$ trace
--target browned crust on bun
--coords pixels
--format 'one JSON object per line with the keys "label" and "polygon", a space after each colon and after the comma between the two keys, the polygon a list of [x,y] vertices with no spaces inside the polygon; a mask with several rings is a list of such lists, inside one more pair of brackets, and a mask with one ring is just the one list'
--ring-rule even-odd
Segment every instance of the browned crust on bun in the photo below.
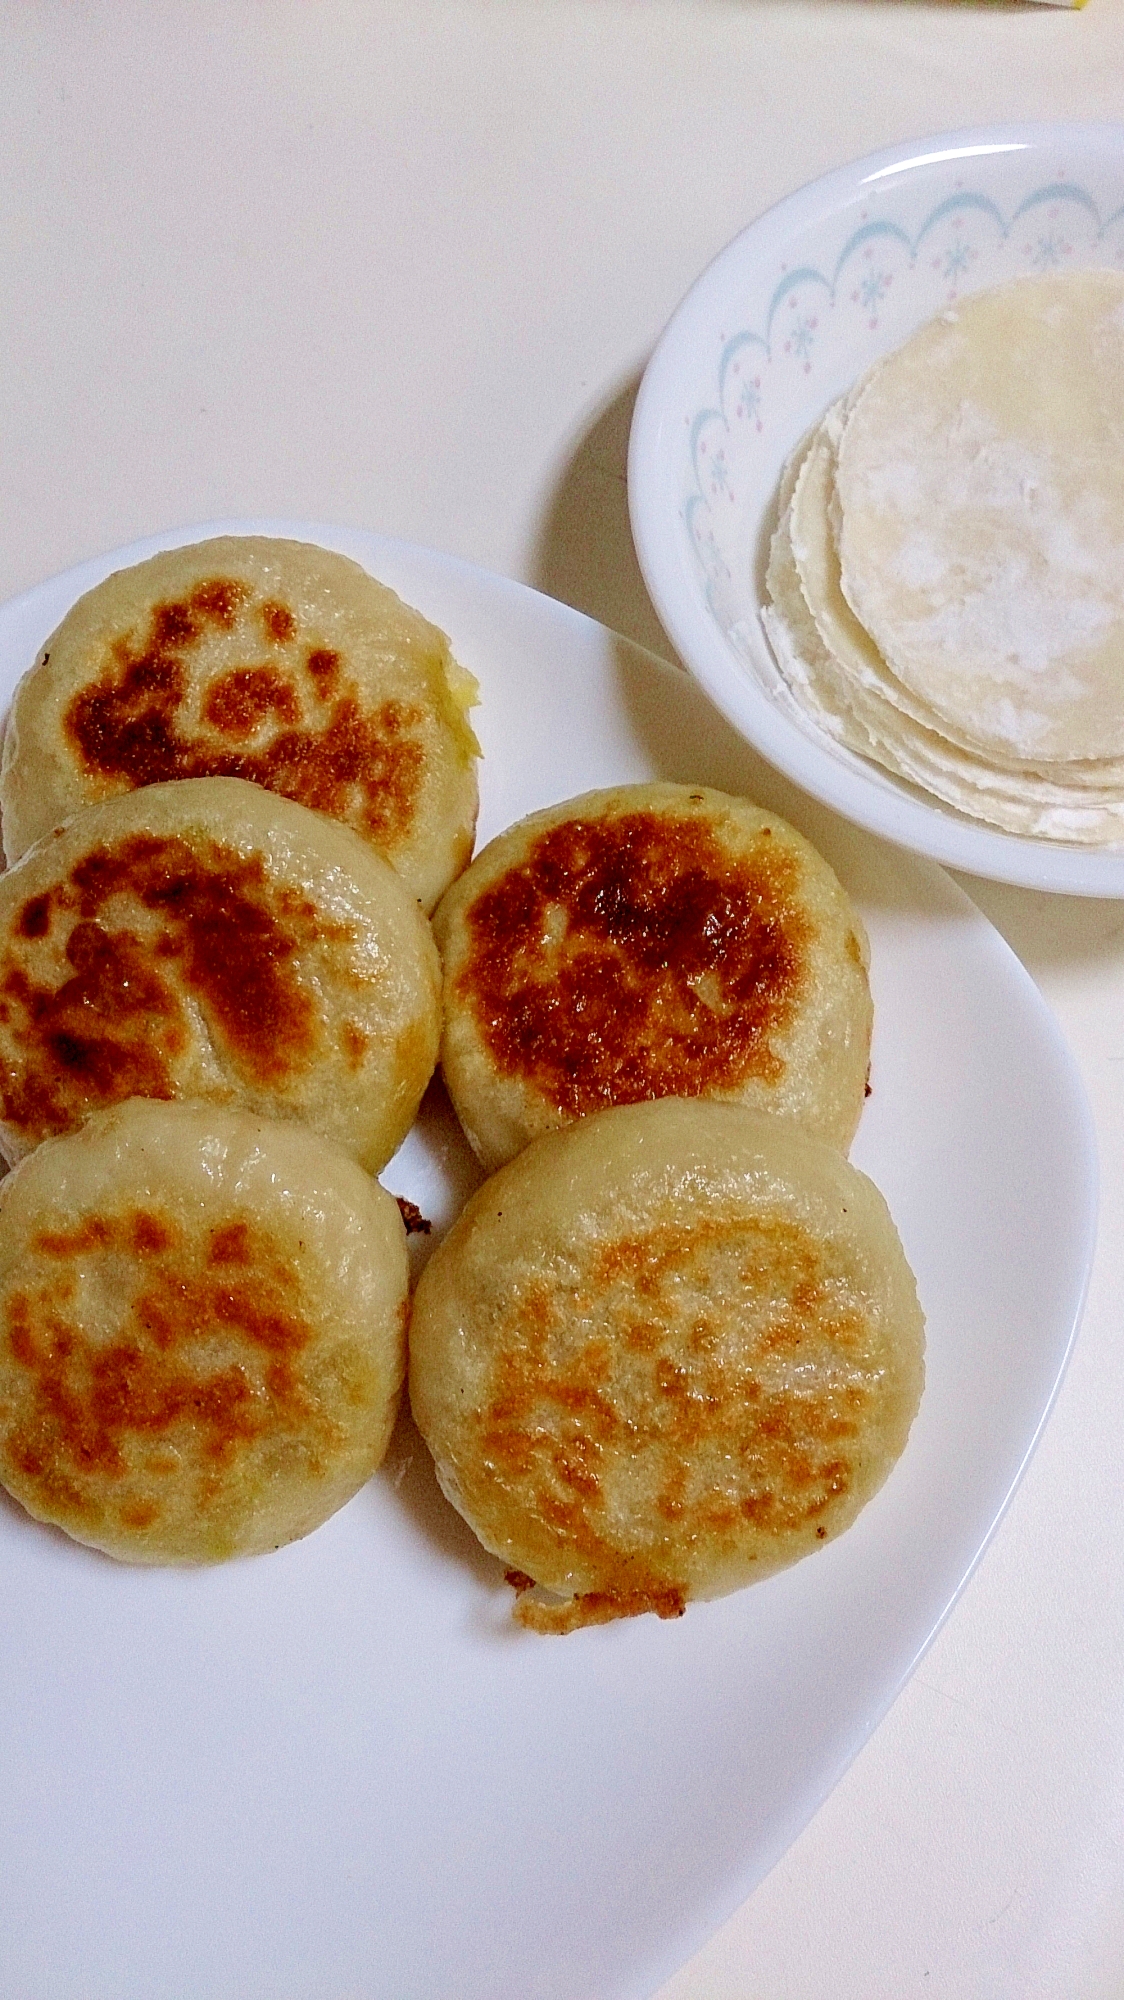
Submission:
{"label": "browned crust on bun", "polygon": [[267,1115],[302,1117],[378,1171],[404,1137],[435,1065],[439,1030],[439,965],[427,921],[397,874],[349,830],[237,779],[209,779],[152,787],[88,808],[30,850],[0,878],[0,1151],[14,1161],[45,1137],[74,1128],[92,1111],[132,1096],[242,1102]]}
{"label": "browned crust on bun", "polygon": [[901,1244],[880,1194],[837,1150],[783,1122],[732,1105],[669,1099],[602,1112],[535,1141],[475,1194],[421,1276],[410,1333],[410,1402],[447,1496],[513,1576],[518,1621],[546,1631],[650,1611],[676,1617],[691,1598],[720,1595],[795,1561],[849,1527],[902,1452],[922,1389],[923,1319]]}
{"label": "browned crust on bun", "polygon": [[347,558],[311,545],[259,537],[227,537],[163,553],[107,579],[76,603],[16,692],[0,777],[6,851],[9,861],[79,806],[141,786],[212,776],[238,777],[348,824],[399,870],[428,911],[471,855],[476,809],[475,741],[465,716],[476,686],[453,659],[446,636]]}
{"label": "browned crust on bun", "polygon": [[147,1563],[205,1563],[271,1548],[310,1532],[348,1499],[378,1465],[390,1437],[404,1368],[407,1267],[404,1230],[394,1201],[348,1157],[307,1131],[209,1107],[132,1101],[93,1118],[77,1135],[46,1142],[0,1185],[0,1481],[32,1515],[119,1559]]}
{"label": "browned crust on bun", "polygon": [[745,1102],[807,1124],[846,1148],[864,1102],[871,1020],[866,941],[861,922],[827,863],[787,823],[747,802],[709,789],[654,782],[593,793],[537,814],[492,841],[443,900],[434,921],[444,965],[443,1073],[465,1130],[486,1165],[494,1168],[537,1133],[609,1106],[668,1096],[698,1096]]}

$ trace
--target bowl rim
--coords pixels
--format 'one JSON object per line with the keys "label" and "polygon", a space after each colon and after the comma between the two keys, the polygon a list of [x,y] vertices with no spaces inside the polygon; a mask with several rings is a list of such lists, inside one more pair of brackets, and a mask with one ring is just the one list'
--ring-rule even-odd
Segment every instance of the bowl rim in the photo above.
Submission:
{"label": "bowl rim", "polygon": [[[811,180],[763,212],[724,246],[694,281],[667,323],[649,359],[637,394],[628,447],[628,505],[636,553],[649,594],[679,657],[729,721],[786,777],[849,820],[901,847],[977,876],[1028,888],[1117,899],[1124,898],[1124,846],[1085,848],[976,823],[880,770],[843,751],[809,721],[806,727],[789,716],[744,669],[710,613],[691,556],[677,489],[669,496],[680,431],[678,385],[701,340],[713,336],[712,298],[733,270],[780,254],[795,232],[829,220],[868,183],[893,176],[916,174],[953,160],[1049,150],[1115,158],[1124,170],[1124,121],[1027,121],[947,131],[881,148]],[[758,617],[748,635],[748,648],[768,664],[772,657]]]}

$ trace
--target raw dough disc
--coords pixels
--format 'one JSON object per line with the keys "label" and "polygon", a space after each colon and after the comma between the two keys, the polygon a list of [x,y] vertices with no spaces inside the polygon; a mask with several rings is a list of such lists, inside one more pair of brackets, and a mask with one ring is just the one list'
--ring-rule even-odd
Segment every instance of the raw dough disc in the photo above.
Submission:
{"label": "raw dough disc", "polygon": [[771,603],[762,614],[781,672],[798,707],[837,741],[928,791],[969,816],[982,817],[1015,833],[1090,842],[1124,838],[1124,766],[1101,760],[1034,768],[1010,758],[992,763],[946,732],[947,725],[894,677],[842,594],[831,517],[836,445],[845,405],[835,406],[785,469],[778,525],[771,546],[767,582]]}
{"label": "raw dough disc", "polygon": [[973,298],[926,326],[873,372],[851,407],[840,438],[835,475],[835,525],[844,596],[898,680],[984,756],[1050,763],[1124,757],[1124,273],[1094,270],[1023,279]]}

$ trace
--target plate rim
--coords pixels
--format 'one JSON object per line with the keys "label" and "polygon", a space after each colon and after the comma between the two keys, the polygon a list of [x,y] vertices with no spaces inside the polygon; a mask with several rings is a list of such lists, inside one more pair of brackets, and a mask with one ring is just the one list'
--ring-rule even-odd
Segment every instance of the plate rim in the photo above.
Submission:
{"label": "plate rim", "polygon": [[[709,1906],[696,1905],[697,1921],[647,1960],[597,1992],[624,2000],[646,2000],[743,1901],[814,1814],[888,1710],[945,1623],[976,1570],[1014,1497],[1060,1392],[1081,1321],[1091,1273],[1096,1233],[1097,1150],[1092,1115],[1078,1067],[1050,1008],[1012,948],[964,890],[929,857],[913,852],[906,857],[906,867],[938,885],[941,899],[973,923],[1020,994],[1020,1006],[1029,1008],[1049,1039],[1066,1077],[1070,1107],[1083,1133],[1082,1170],[1086,1181],[1082,1256],[1064,1346],[1048,1396],[1001,1499],[971,1559],[900,1672],[886,1682],[878,1707],[866,1711],[853,1739],[830,1768],[824,1768],[814,1797],[802,1797],[791,1806],[792,1824],[781,1831],[774,1852],[737,1861],[716,1885]],[[583,632],[589,643],[619,643],[619,637],[599,622],[515,580],[499,576],[465,560],[366,529],[258,517],[187,525],[102,553],[29,588],[0,608],[0,634],[10,615],[28,616],[64,584],[74,584],[74,595],[123,562],[141,560],[154,550],[227,533],[287,533],[328,546],[364,544],[386,552],[389,560],[452,573],[462,585],[537,605],[542,615],[561,619]],[[622,642],[632,654],[664,674],[677,675],[676,669],[627,639]]]}

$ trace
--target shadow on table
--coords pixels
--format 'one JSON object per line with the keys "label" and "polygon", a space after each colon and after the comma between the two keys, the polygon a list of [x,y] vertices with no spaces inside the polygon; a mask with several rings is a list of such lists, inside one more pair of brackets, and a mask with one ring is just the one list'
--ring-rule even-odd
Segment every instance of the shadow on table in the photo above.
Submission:
{"label": "shadow on table", "polygon": [[634,550],[627,506],[627,457],[629,432],[640,379],[639,371],[627,380],[601,409],[577,445],[552,495],[532,558],[534,585],[667,659],[675,655],[648,596]]}

